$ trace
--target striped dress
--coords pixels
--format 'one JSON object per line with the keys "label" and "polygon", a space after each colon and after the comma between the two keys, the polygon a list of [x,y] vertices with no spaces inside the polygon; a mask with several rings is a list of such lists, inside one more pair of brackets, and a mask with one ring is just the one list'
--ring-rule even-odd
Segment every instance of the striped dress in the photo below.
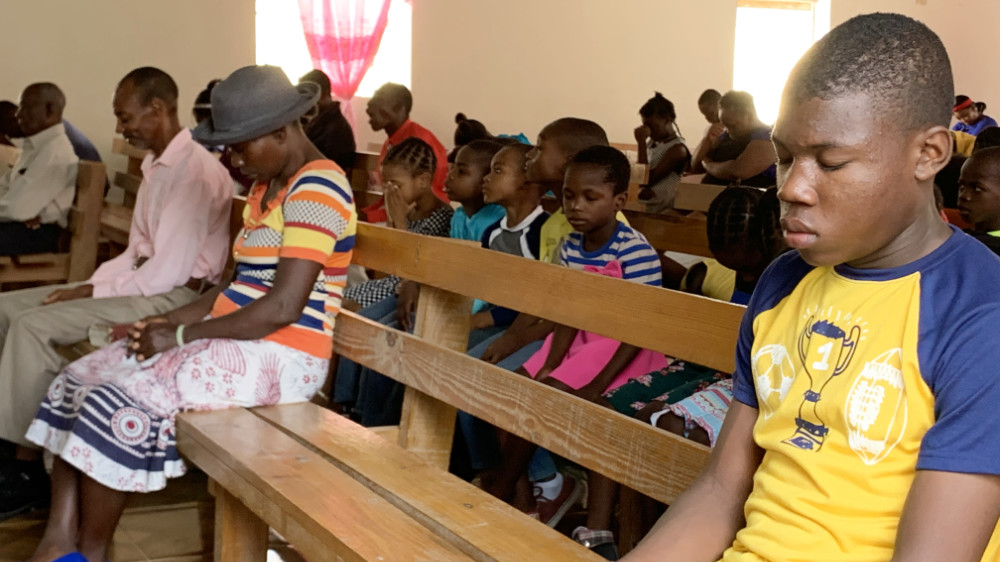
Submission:
{"label": "striped dress", "polygon": [[323,264],[299,320],[259,340],[200,339],[140,362],[126,355],[125,341],[119,341],[68,365],[52,384],[26,436],[101,484],[120,491],[147,492],[163,489],[168,478],[180,476],[187,470],[176,449],[174,421],[178,412],[308,401],[325,379],[332,350],[332,331],[340,303],[353,248],[357,220],[349,182],[332,160],[307,163],[263,211],[260,204],[267,186],[261,183],[252,189],[244,215],[244,228],[234,248],[237,267],[235,280],[217,298],[210,317],[224,316],[263,297],[272,287],[280,258],[305,259]]}

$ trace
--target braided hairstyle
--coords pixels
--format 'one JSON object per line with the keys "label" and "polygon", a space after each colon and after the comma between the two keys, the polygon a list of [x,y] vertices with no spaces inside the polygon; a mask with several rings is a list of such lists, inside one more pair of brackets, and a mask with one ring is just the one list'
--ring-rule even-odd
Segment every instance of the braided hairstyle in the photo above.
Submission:
{"label": "braided hairstyle", "polygon": [[668,118],[671,122],[673,128],[678,136],[682,136],[679,127],[676,122],[676,114],[674,104],[659,92],[654,92],[654,97],[650,98],[639,110],[640,116],[644,118],[654,117]]}
{"label": "braided hairstyle", "polygon": [[726,248],[743,248],[754,240],[758,239],[757,207],[762,195],[761,190],[750,187],[731,187],[723,190],[711,203],[707,215],[707,233],[710,251],[714,254],[722,253]]}
{"label": "braided hairstyle", "polygon": [[432,147],[421,139],[414,137],[410,137],[389,149],[381,166],[391,165],[400,167],[406,170],[414,177],[424,173],[434,176],[437,165],[437,161]]}
{"label": "braided hairstyle", "polygon": [[768,264],[788,249],[780,222],[780,202],[777,196],[777,187],[772,187],[763,192],[757,204],[758,242],[764,264]]}
{"label": "braided hairstyle", "polygon": [[711,204],[707,216],[707,231],[710,251],[714,254],[737,254],[745,258],[752,257],[759,261],[741,264],[741,272],[760,274],[777,257],[787,249],[780,223],[780,204],[775,187],[765,191],[750,187],[730,187],[722,191]]}

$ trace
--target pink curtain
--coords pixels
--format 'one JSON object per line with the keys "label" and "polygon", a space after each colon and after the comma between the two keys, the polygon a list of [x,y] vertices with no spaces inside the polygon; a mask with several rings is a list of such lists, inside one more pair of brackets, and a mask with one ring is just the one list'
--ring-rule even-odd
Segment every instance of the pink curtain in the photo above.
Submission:
{"label": "pink curtain", "polygon": [[354,128],[355,122],[351,101],[371,64],[378,50],[387,23],[390,0],[299,0],[300,12],[306,41],[314,67],[322,70],[330,77],[332,95],[341,101],[341,110]]}

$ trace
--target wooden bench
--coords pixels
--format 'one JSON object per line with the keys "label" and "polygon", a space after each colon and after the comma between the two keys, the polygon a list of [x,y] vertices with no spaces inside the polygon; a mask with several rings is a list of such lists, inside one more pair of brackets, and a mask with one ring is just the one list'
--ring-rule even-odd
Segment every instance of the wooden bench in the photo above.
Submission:
{"label": "wooden bench", "polygon": [[87,280],[96,268],[97,250],[100,226],[100,211],[106,177],[104,165],[98,162],[82,161],[78,165],[75,200],[69,214],[68,229],[69,240],[62,252],[0,257],[0,283],[43,282],[74,282]]}
{"label": "wooden bench", "polygon": [[712,202],[725,188],[725,186],[695,183],[681,182],[677,187],[674,204],[674,209],[682,211],[695,211],[707,213]]}
{"label": "wooden bench", "polygon": [[101,216],[101,237],[113,244],[120,246],[127,246],[132,215],[142,178],[141,163],[149,151],[134,147],[121,137],[113,139],[112,153],[127,157],[127,165],[126,172],[116,172],[111,184],[123,190],[123,200],[122,204],[110,203],[105,203]]}
{"label": "wooden bench", "polygon": [[375,179],[378,172],[378,162],[379,152],[358,152],[357,151],[349,180],[353,190],[357,207],[362,208],[373,204],[381,198],[382,194],[376,187]]}
{"label": "wooden bench", "polygon": [[[338,319],[334,339],[335,352],[407,385],[400,427],[368,430],[318,406],[305,404],[186,414],[178,416],[178,448],[187,459],[210,475],[217,492],[217,560],[262,560],[268,525],[286,537],[308,560],[351,559],[601,560],[571,540],[446,473],[458,408],[654,498],[670,504],[693,480],[707,461],[709,449],[464,354],[473,297],[730,372],[743,307],[676,292],[644,286],[531,261],[451,241],[363,224],[358,229],[355,263],[416,281],[422,286],[413,336],[343,311]],[[404,553],[386,554],[398,544],[397,529],[415,545]],[[386,531],[368,533],[373,516]],[[419,552],[431,547],[445,549],[430,558]]]}

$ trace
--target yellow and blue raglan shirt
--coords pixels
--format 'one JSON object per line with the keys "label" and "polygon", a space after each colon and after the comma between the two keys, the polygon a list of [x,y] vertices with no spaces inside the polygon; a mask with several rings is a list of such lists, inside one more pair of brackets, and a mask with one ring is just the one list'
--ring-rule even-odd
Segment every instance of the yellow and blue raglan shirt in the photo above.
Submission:
{"label": "yellow and blue raglan shirt", "polygon": [[[995,428],[1000,403],[1000,346],[992,339],[1000,322],[1000,259],[980,243],[955,229],[948,240],[928,256],[899,268],[875,270],[810,266],[795,251],[779,258],[760,280],[741,326],[734,384],[734,398],[760,411],[752,435],[765,453],[745,508],[746,524],[724,555],[724,561],[769,560],[877,561],[890,559],[904,502],[917,470],[1000,474],[1000,432]],[[996,531],[983,560],[998,560]]]}

